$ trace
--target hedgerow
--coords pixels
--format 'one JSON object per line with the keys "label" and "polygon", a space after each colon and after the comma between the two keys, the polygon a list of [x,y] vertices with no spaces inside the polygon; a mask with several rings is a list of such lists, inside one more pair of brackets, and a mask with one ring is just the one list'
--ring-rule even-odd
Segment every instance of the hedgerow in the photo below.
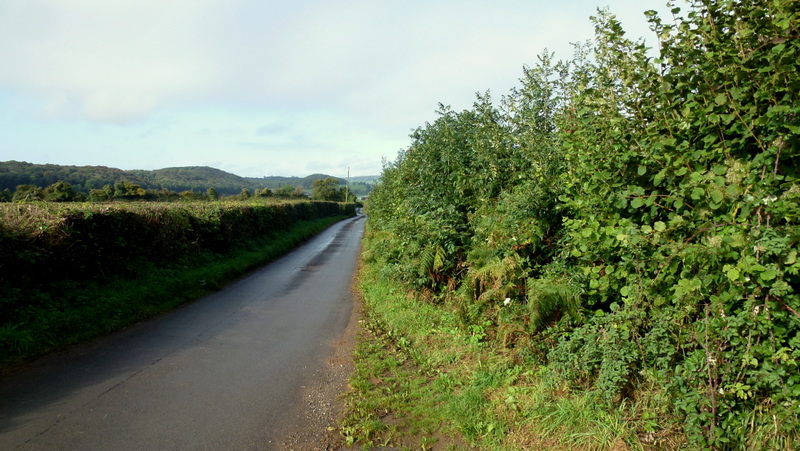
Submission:
{"label": "hedgerow", "polygon": [[439,118],[414,132],[411,145],[384,169],[382,181],[370,197],[367,261],[417,293],[419,298],[455,308],[465,327],[493,324],[489,337],[527,357],[528,365],[546,365],[577,390],[592,392],[607,406],[631,405],[669,414],[660,424],[678,421],[693,447],[794,449],[800,446],[800,302],[797,251],[800,238],[800,187],[798,183],[800,58],[800,3],[791,0],[721,1],[696,0],[684,15],[674,7],[675,22],[667,24],[653,12],[646,13],[660,41],[657,53],[625,37],[620,23],[606,10],[597,14],[595,41],[578,45],[572,60],[555,62],[545,51],[536,66],[526,68],[520,85],[495,106],[488,94],[479,96],[472,109],[457,113],[442,106]]}
{"label": "hedgerow", "polygon": [[[80,326],[62,318],[72,315],[91,317],[89,310],[105,311],[103,288],[156,273],[157,277],[170,278],[169,273],[193,270],[198,265],[222,264],[255,246],[268,247],[270,239],[279,240],[300,222],[352,215],[356,205],[331,202],[294,202],[272,203],[254,200],[237,202],[65,204],[39,202],[0,204],[0,302],[0,342],[4,348],[0,355],[0,364],[10,356],[23,355],[29,349],[38,352],[43,346],[31,344],[42,342],[49,346],[58,345],[63,336],[60,332],[52,337],[39,336],[22,340],[29,327],[40,335],[58,329],[80,330]],[[114,305],[119,310],[129,309],[124,302],[132,302],[131,311],[139,308],[138,304],[149,305],[147,299],[128,300],[119,298]],[[40,324],[46,317],[60,318],[47,332]],[[157,296],[184,298],[164,288]],[[230,274],[217,278],[230,280]]]}
{"label": "hedgerow", "polygon": [[352,205],[333,202],[294,202],[272,203],[248,202],[200,202],[175,204],[153,203],[68,204],[30,203],[0,204],[0,223],[4,244],[0,260],[0,270],[20,286],[50,282],[61,279],[86,280],[135,270],[135,264],[145,262],[168,263],[206,251],[223,253],[253,238],[285,229],[298,221],[352,213]]}

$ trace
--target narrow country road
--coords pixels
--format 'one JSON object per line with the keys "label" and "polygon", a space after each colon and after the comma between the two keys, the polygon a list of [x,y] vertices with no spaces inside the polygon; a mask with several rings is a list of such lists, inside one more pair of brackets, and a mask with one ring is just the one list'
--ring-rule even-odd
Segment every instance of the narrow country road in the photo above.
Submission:
{"label": "narrow country road", "polygon": [[363,231],[364,215],[334,225],[299,248],[224,289],[159,318],[84,345],[38,360],[11,374],[0,377],[0,449],[71,450],[266,450],[283,448],[279,441],[304,419],[301,391],[313,373],[323,367],[350,318],[353,296],[350,290]]}

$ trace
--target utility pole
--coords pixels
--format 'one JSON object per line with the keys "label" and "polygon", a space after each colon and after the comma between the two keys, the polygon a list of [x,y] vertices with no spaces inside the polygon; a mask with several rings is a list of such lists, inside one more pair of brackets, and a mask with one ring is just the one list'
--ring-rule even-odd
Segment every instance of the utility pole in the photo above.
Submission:
{"label": "utility pole", "polygon": [[349,198],[349,190],[350,174],[350,170],[348,166],[347,173],[346,193],[344,201],[347,202],[348,202]]}

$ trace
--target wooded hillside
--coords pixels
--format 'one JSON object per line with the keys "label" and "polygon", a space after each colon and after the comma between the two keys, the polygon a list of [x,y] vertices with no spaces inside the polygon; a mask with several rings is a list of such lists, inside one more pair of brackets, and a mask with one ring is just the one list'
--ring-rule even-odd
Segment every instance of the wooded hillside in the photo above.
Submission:
{"label": "wooded hillside", "polygon": [[[35,164],[24,162],[8,161],[0,163],[0,191],[7,189],[13,193],[18,185],[28,185],[45,188],[61,181],[69,183],[76,191],[87,193],[94,189],[100,189],[108,185],[113,186],[119,181],[129,182],[147,190],[159,190],[164,189],[175,192],[190,191],[204,192],[213,187],[220,195],[230,195],[239,194],[244,188],[253,192],[257,189],[291,187],[310,191],[314,180],[331,177],[323,174],[313,174],[303,178],[273,176],[260,178],[242,177],[214,168],[202,166],[167,168],[156,170],[123,170],[101,166],[69,166],[50,164]],[[335,178],[342,184],[346,183],[345,179]]]}

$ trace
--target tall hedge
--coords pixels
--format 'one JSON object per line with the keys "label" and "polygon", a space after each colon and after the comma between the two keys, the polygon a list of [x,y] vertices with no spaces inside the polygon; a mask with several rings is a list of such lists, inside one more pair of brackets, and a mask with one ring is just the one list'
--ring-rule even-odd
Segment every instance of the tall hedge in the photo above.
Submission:
{"label": "tall hedge", "polygon": [[800,263],[797,258],[800,235],[800,97],[800,3],[795,0],[694,0],[686,13],[674,8],[675,21],[666,22],[652,12],[646,13],[659,39],[656,51],[625,37],[621,24],[607,11],[597,14],[595,41],[577,46],[572,60],[556,62],[546,52],[535,66],[526,69],[520,85],[495,106],[487,96],[479,96],[473,109],[458,113],[442,108],[440,118],[414,132],[410,147],[384,169],[383,181],[370,196],[368,262],[382,266],[383,274],[417,291],[421,299],[453,305],[465,324],[494,324],[493,336],[577,390],[592,393],[610,408],[633,404],[647,410],[646,429],[679,421],[690,444],[704,448],[800,448]]}
{"label": "tall hedge", "polygon": [[183,258],[204,252],[225,253],[238,246],[245,245],[250,239],[286,229],[298,221],[355,213],[353,205],[330,202],[260,203],[231,202],[198,202],[185,204],[175,203],[56,204],[44,203],[0,204],[0,238],[3,244],[0,253],[0,271],[7,286],[14,287],[34,286],[64,279],[88,280],[135,272],[138,264],[147,263],[162,265],[178,262]]}

